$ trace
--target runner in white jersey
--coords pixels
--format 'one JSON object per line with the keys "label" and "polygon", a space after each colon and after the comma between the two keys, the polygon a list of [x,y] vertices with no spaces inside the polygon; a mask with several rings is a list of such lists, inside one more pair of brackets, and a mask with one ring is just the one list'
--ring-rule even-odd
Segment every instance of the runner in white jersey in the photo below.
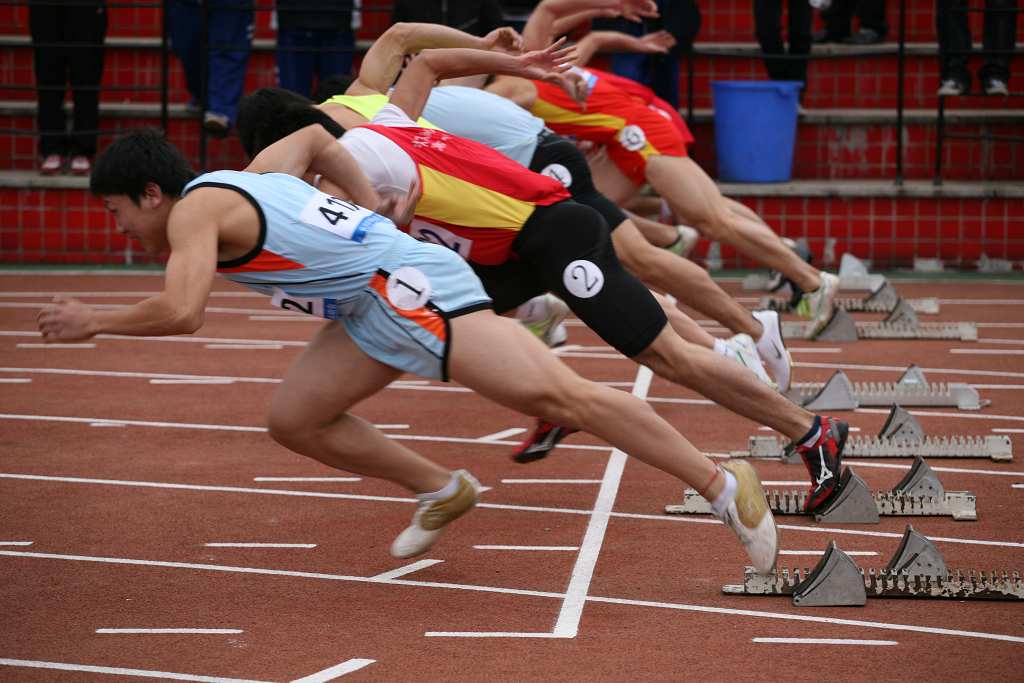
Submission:
{"label": "runner in white jersey", "polygon": [[[46,342],[89,338],[97,334],[170,335],[198,331],[218,266],[233,279],[270,295],[283,307],[330,318],[288,372],[273,398],[269,419],[269,434],[284,446],[336,468],[388,480],[415,493],[420,499],[411,524],[395,539],[390,552],[400,558],[428,550],[446,525],[473,507],[480,493],[476,480],[464,470],[450,472],[387,437],[348,411],[411,369],[432,378],[445,374],[504,406],[589,431],[618,448],[698,488],[723,520],[737,533],[758,571],[770,572],[778,549],[777,531],[757,476],[750,464],[735,462],[716,467],[644,402],[628,394],[579,378],[516,322],[480,308],[489,301],[478,279],[459,256],[444,247],[415,241],[384,218],[347,201],[324,194],[292,177],[316,172],[364,203],[378,208],[380,199],[358,173],[350,156],[321,126],[308,126],[262,152],[243,173],[217,172],[194,179],[181,154],[156,131],[135,132],[114,142],[97,161],[90,180],[91,192],[102,197],[118,228],[154,253],[168,252],[164,291],[135,305],[113,310],[97,310],[73,299],[59,298],[39,312],[38,326]],[[423,327],[425,337],[409,333]]]}

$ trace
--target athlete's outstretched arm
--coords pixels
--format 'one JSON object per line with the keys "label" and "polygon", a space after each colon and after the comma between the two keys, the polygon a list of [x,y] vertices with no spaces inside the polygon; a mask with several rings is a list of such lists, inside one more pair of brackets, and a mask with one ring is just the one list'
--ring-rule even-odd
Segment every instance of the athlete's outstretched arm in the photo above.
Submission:
{"label": "athlete's outstretched arm", "polygon": [[564,40],[542,49],[519,55],[468,49],[452,49],[426,50],[420,53],[403,72],[390,98],[390,102],[400,108],[413,120],[420,116],[435,82],[440,79],[487,73],[501,74],[541,80],[547,80],[567,71],[575,57],[575,47],[562,47]]}
{"label": "athlete's outstretched arm", "polygon": [[498,28],[481,38],[440,24],[412,23],[399,23],[392,26],[376,40],[364,57],[358,75],[346,92],[351,95],[360,95],[387,92],[400,72],[406,55],[418,53],[426,49],[451,48],[469,48],[489,51],[493,50],[517,54],[522,48],[522,37],[511,27]]}
{"label": "athlete's outstretched arm", "polygon": [[170,255],[166,265],[164,291],[131,306],[112,310],[98,310],[70,297],[57,297],[38,314],[37,323],[45,341],[65,341],[85,339],[101,333],[147,336],[162,336],[193,333],[203,325],[206,304],[215,275],[218,251],[218,212],[198,196],[181,199],[172,209],[168,221],[167,233]]}
{"label": "athlete's outstretched arm", "polygon": [[537,49],[550,43],[557,34],[556,21],[567,16],[590,10],[616,10],[623,16],[632,21],[638,21],[645,17],[658,17],[657,3],[653,0],[543,0],[532,12],[523,31],[524,49],[530,50]]}
{"label": "athlete's outstretched arm", "polygon": [[274,172],[287,173],[301,178],[310,173],[321,175],[343,191],[347,198],[364,207],[374,210],[380,205],[381,199],[349,152],[342,147],[333,136],[317,123],[305,127],[279,140],[259,153],[245,170],[253,173]]}
{"label": "athlete's outstretched arm", "polygon": [[580,66],[586,65],[596,53],[607,52],[667,53],[676,43],[676,39],[669,32],[662,30],[639,37],[615,31],[594,31],[587,34],[577,43],[578,53],[576,64]]}

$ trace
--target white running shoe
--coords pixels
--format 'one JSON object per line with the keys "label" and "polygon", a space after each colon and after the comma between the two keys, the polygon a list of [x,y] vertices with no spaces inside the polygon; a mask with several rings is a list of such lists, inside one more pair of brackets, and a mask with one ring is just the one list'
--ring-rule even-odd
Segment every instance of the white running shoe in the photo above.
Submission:
{"label": "white running shoe", "polygon": [[743,460],[724,462],[721,467],[731,472],[736,479],[737,485],[734,499],[730,502],[720,519],[736,533],[747,552],[756,571],[761,574],[770,574],[774,568],[778,554],[779,534],[757,473],[749,463]]}
{"label": "white running shoe", "polygon": [[766,372],[753,339],[748,335],[740,333],[724,341],[730,352],[729,357],[750,370],[764,383],[777,390],[777,385]]}
{"label": "white running shoe", "polygon": [[454,471],[452,477],[457,480],[455,492],[441,499],[426,498],[422,495],[418,496],[420,501],[411,523],[393,542],[390,551],[393,556],[399,558],[409,558],[426,552],[438,538],[445,526],[473,508],[479,497],[480,484],[474,477],[464,470]]}
{"label": "white running shoe", "polygon": [[[567,339],[567,331],[563,322],[570,312],[568,305],[555,295],[549,293],[533,299],[520,307],[520,311],[531,311],[526,319],[520,319],[524,326],[551,348],[564,344]],[[543,306],[541,316],[530,315],[538,306]],[[535,316],[540,319],[530,319]]]}
{"label": "white running shoe", "polygon": [[770,310],[752,311],[753,316],[761,323],[764,331],[756,343],[757,352],[776,382],[780,391],[784,393],[789,390],[791,378],[792,360],[783,340],[778,312]]}
{"label": "white running shoe", "polygon": [[678,236],[674,243],[664,247],[667,251],[685,258],[687,257],[696,245],[700,238],[700,233],[694,228],[684,225],[676,225],[675,228]]}
{"label": "white running shoe", "polygon": [[839,290],[840,282],[838,276],[822,271],[820,276],[821,280],[820,287],[812,292],[804,294],[797,308],[797,313],[812,320],[805,338],[813,339],[824,329],[834,313],[834,301]]}

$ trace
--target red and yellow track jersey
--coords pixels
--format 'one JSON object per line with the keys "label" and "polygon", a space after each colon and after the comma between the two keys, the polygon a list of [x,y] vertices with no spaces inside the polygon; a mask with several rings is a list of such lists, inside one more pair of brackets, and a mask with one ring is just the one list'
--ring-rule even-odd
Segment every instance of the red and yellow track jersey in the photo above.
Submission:
{"label": "red and yellow track jersey", "polygon": [[415,210],[415,220],[408,230],[416,237],[440,243],[453,249],[469,261],[483,265],[498,265],[510,259],[512,243],[537,206],[545,206],[569,199],[570,195],[557,180],[532,172],[493,149],[482,144],[441,131],[411,126],[391,126],[368,124],[360,127],[371,130],[396,144],[416,163],[422,194]]}

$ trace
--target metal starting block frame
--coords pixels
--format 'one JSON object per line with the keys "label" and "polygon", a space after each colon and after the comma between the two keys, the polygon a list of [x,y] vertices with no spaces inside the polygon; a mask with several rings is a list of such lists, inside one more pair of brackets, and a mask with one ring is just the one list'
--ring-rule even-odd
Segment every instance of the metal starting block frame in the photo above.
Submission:
{"label": "metal starting block frame", "polygon": [[[934,298],[908,299],[901,299],[892,285],[885,281],[881,287],[866,298],[837,298],[834,303],[837,307],[849,312],[861,312],[890,314],[903,302],[911,307],[914,313],[918,314],[937,315],[940,310],[938,299]],[[774,310],[783,313],[795,313],[795,308],[787,298],[775,298],[769,296],[760,298],[758,308]]]}
{"label": "metal starting block frame", "polygon": [[789,391],[784,394],[790,400],[811,411],[852,410],[861,407],[883,407],[897,405],[920,407],[956,407],[962,410],[978,410],[991,402],[981,399],[977,391],[966,383],[928,383],[917,365],[911,365],[896,382],[851,382],[843,370],[837,370],[826,383],[794,383]]}
{"label": "metal starting block frame", "polygon": [[768,575],[758,575],[752,567],[746,567],[743,584],[723,586],[722,593],[734,595],[790,596],[795,606],[864,606],[869,598],[926,598],[964,600],[968,599],[1018,601],[1024,600],[1024,582],[1019,571],[1001,571],[949,570],[941,554],[931,541],[908,525],[897,552],[884,569],[864,571],[831,540],[822,558],[812,570],[783,568]]}
{"label": "metal starting block frame", "polygon": [[[883,458],[923,457],[928,458],[986,458],[994,461],[1009,462],[1013,460],[1012,443],[1008,436],[998,435],[931,437],[926,436],[919,422],[908,412],[899,405],[894,405],[886,422],[877,436],[849,436],[843,450],[844,457]],[[777,436],[756,435],[749,438],[749,452],[739,451],[731,454],[738,457],[778,458],[787,463],[797,463],[799,458],[789,444],[783,444]]]}
{"label": "metal starting block frame", "polygon": [[[976,322],[953,322],[921,323],[911,305],[902,299],[889,313],[885,320],[878,322],[855,322],[848,312],[841,307],[837,307],[826,326],[812,339],[816,341],[843,342],[853,342],[859,339],[901,339],[977,341],[978,337]],[[781,325],[783,338],[807,339],[810,323],[797,321],[782,321]]]}
{"label": "metal starting block frame", "polygon": [[[832,500],[824,509],[814,514],[815,521],[833,523],[878,524],[881,516],[946,516],[958,521],[977,521],[976,497],[973,493],[964,491],[946,491],[932,469],[919,456],[906,476],[890,491],[871,492],[864,481],[849,467],[844,468],[837,491]],[[806,515],[804,509],[808,495],[808,491],[769,489],[764,494],[774,515]],[[665,512],[669,514],[712,514],[710,502],[690,488],[684,492],[682,505],[666,505]]]}

